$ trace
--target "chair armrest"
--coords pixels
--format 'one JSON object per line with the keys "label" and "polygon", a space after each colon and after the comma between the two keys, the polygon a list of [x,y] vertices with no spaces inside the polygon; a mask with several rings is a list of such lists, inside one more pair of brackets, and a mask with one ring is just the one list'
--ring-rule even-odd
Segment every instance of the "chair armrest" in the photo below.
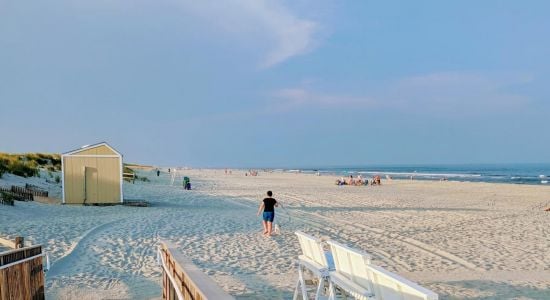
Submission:
{"label": "chair armrest", "polygon": [[374,298],[374,294],[366,288],[361,286],[342,275],[337,272],[330,272],[330,279],[333,283],[354,296],[358,296],[370,298]]}

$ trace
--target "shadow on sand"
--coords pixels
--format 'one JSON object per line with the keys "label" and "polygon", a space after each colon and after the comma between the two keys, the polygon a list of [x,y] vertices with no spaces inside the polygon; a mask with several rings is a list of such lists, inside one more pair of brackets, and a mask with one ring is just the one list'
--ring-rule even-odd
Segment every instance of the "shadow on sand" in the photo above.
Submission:
{"label": "shadow on sand", "polygon": [[287,209],[292,210],[296,210],[318,212],[329,212],[333,211],[336,212],[340,211],[345,212],[350,212],[359,211],[366,212],[373,211],[371,212],[382,211],[411,211],[416,212],[429,211],[450,212],[473,211],[480,212],[487,211],[483,209],[469,208],[449,208],[427,207],[371,207],[367,206],[341,207],[335,207],[313,206],[302,206],[300,207],[287,207]]}
{"label": "shadow on sand", "polygon": [[464,281],[442,282],[442,284],[455,286],[466,289],[478,291],[485,296],[468,297],[462,296],[457,296],[448,294],[440,293],[440,299],[469,299],[473,300],[514,299],[550,299],[550,287],[546,289],[526,286],[519,286],[512,283],[481,280],[466,280]]}

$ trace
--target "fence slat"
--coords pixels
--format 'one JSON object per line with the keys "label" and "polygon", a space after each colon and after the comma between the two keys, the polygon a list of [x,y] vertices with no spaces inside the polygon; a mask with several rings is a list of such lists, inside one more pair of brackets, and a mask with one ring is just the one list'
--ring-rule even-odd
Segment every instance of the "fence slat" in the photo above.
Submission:
{"label": "fence slat", "polygon": [[45,298],[44,289],[44,271],[42,263],[42,247],[39,245],[7,251],[0,253],[0,267],[4,266],[0,271],[0,299],[4,300],[29,299],[34,299],[41,300]]}
{"label": "fence slat", "polygon": [[34,201],[34,195],[38,196],[47,197],[48,193],[49,192],[41,191],[37,191],[29,190],[23,187],[15,186],[11,186],[11,188],[6,188],[0,187],[0,192],[8,193],[9,194],[15,198],[15,200],[22,201]]}

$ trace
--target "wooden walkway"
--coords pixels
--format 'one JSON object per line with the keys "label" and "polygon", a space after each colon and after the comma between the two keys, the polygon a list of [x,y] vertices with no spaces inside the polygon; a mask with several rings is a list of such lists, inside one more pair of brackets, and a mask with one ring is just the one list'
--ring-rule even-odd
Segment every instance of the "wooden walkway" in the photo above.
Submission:
{"label": "wooden walkway", "polygon": [[208,277],[196,266],[187,258],[182,255],[174,246],[166,242],[162,242],[159,251],[159,258],[163,271],[163,284],[162,295],[163,299],[176,300],[204,300],[208,299],[215,300],[234,300],[234,298],[221,289],[215,282]]}

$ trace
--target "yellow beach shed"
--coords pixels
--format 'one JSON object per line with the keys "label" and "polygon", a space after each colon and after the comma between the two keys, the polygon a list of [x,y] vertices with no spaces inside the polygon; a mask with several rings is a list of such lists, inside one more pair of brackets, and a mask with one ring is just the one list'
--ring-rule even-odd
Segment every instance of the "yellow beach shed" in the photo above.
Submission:
{"label": "yellow beach shed", "polygon": [[92,145],[87,145],[75,150],[62,154],[62,186],[63,204],[115,204],[123,202],[122,181],[123,183],[122,172],[122,155],[107,143],[103,142]]}

